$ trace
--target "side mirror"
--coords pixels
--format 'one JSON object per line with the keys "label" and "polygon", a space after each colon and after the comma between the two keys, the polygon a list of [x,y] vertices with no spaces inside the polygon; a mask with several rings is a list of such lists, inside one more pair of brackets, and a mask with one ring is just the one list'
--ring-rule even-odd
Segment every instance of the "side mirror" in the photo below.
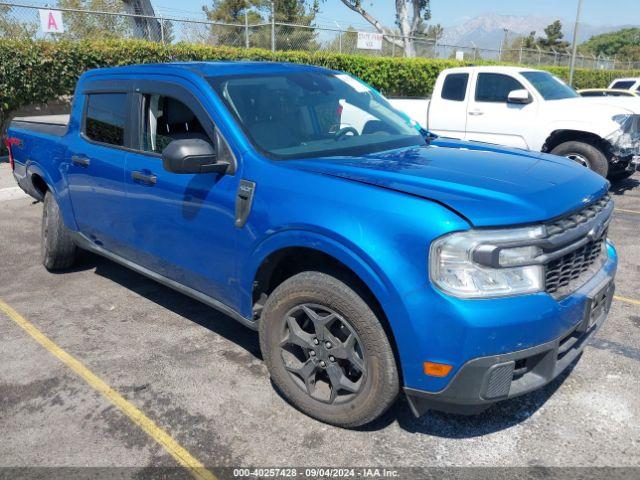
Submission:
{"label": "side mirror", "polygon": [[529,93],[526,89],[516,89],[518,90],[513,90],[509,92],[508,97],[508,103],[519,104],[530,104],[533,100]]}
{"label": "side mirror", "polygon": [[228,162],[218,161],[215,149],[211,143],[201,139],[185,139],[172,141],[162,152],[163,168],[171,173],[184,174],[213,173],[224,174],[230,166]]}

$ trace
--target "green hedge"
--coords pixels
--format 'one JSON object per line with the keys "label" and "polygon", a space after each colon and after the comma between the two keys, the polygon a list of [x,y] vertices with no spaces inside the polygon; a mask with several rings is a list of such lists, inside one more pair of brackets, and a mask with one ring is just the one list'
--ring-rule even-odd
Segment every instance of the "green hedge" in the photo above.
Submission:
{"label": "green hedge", "polygon": [[[45,102],[53,98],[72,93],[77,79],[82,72],[97,67],[143,63],[194,60],[259,60],[282,61],[320,65],[333,69],[346,71],[359,77],[390,96],[407,96],[416,97],[429,95],[439,72],[443,69],[470,63],[450,60],[385,58],[327,53],[291,52],[274,52],[258,49],[242,49],[185,44],[167,45],[134,40],[106,41],[57,42],[37,41],[33,42],[0,40],[0,116],[6,117],[9,112],[25,105]],[[640,72],[593,70],[580,70],[576,71],[575,83],[578,88],[607,86],[611,79],[622,76],[640,76]],[[545,68],[564,79],[568,78],[568,69],[561,67]]]}

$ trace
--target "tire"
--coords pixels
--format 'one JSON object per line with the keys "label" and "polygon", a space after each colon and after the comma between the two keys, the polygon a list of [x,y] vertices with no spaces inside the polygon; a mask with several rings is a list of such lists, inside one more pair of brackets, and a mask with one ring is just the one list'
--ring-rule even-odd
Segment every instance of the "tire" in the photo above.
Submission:
{"label": "tire", "polygon": [[[347,428],[357,427],[373,421],[392,405],[399,392],[399,378],[394,354],[387,335],[379,320],[365,300],[344,282],[329,274],[309,271],[294,275],[276,288],[268,298],[260,319],[260,344],[262,353],[273,382],[291,404],[308,415],[326,423]],[[340,388],[331,387],[339,384]]]}
{"label": "tire", "polygon": [[41,232],[42,236],[41,241],[41,256],[42,262],[46,269],[50,271],[61,270],[70,268],[73,264],[76,258],[77,248],[72,239],[70,232],[64,224],[56,201],[51,193],[47,191],[44,198],[42,225]]}
{"label": "tire", "polygon": [[553,154],[566,157],[584,165],[605,178],[608,173],[608,161],[604,153],[597,147],[589,143],[578,141],[568,141],[557,146],[550,152]]}

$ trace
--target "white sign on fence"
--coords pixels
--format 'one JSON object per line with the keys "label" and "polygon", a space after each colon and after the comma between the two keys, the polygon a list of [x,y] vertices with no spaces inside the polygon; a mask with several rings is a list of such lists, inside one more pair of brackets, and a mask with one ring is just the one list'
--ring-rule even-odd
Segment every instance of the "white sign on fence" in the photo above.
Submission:
{"label": "white sign on fence", "polygon": [[62,15],[62,11],[43,9],[39,9],[40,22],[41,26],[41,30],[45,33],[64,33],[64,27]]}
{"label": "white sign on fence", "polygon": [[464,51],[457,50],[455,53],[456,60],[461,61],[465,60],[464,59]]}
{"label": "white sign on fence", "polygon": [[383,34],[378,33],[364,32],[358,32],[357,45],[357,49],[381,50],[382,48]]}

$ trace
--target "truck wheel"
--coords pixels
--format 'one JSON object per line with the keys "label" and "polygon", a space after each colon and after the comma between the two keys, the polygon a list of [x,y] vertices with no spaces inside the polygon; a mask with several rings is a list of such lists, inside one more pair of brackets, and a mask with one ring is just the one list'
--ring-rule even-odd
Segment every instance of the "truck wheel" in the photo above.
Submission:
{"label": "truck wheel", "polygon": [[71,234],[64,224],[56,201],[52,194],[47,191],[44,198],[42,225],[41,231],[42,235],[41,242],[41,256],[44,267],[51,271],[65,269],[73,265],[76,255],[77,248],[71,237]]}
{"label": "truck wheel", "polygon": [[260,321],[260,343],[262,354],[275,385],[294,406],[308,415],[324,422],[342,427],[358,427],[374,420],[390,407],[399,392],[399,378],[393,351],[384,329],[369,305],[351,288],[334,276],[318,272],[303,272],[288,279],[275,289],[266,302]]}
{"label": "truck wheel", "polygon": [[579,163],[584,166],[589,168],[600,175],[606,178],[608,171],[608,162],[606,157],[602,151],[594,145],[580,141],[568,141],[557,146],[550,152],[553,154],[566,157]]}

